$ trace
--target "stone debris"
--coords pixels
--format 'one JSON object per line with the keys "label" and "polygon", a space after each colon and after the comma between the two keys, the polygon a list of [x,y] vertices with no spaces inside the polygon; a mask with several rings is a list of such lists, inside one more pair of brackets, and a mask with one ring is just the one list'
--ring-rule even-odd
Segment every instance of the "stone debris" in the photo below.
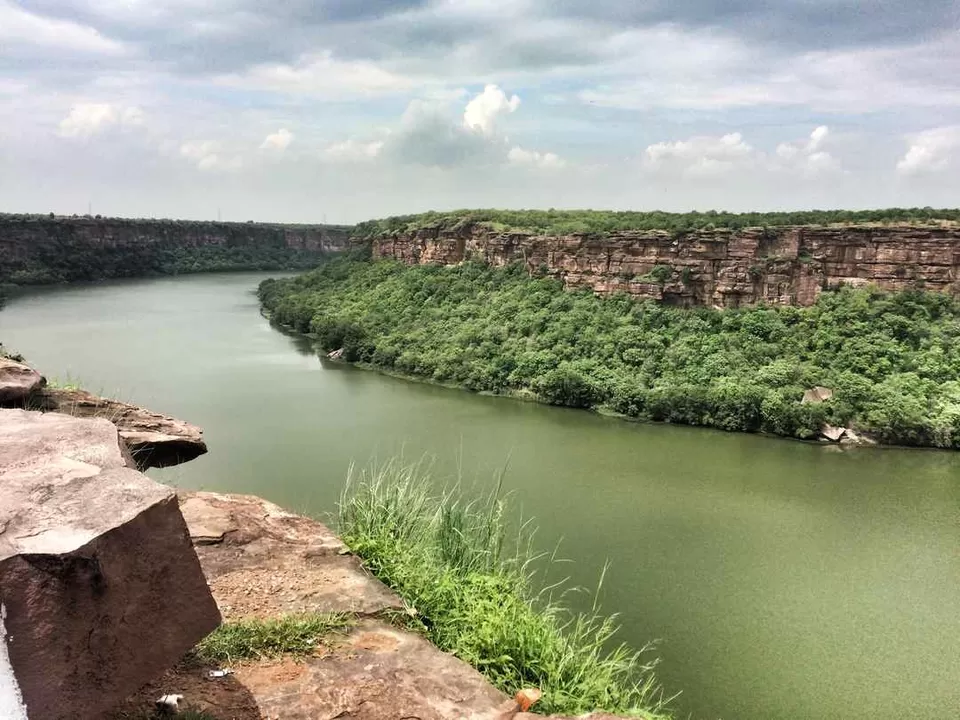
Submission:
{"label": "stone debris", "polygon": [[6,650],[30,720],[93,720],[172,664],[219,624],[221,618],[208,588],[173,491],[136,471],[115,427],[106,420],[9,409],[0,411],[0,602],[5,610]]}

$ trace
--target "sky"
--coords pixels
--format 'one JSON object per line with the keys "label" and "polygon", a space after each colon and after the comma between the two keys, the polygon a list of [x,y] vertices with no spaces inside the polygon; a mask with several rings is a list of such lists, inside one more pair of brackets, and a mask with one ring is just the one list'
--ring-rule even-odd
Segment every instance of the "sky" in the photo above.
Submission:
{"label": "sky", "polygon": [[343,223],[395,214],[472,207],[731,211],[960,205],[960,0],[281,0],[0,0],[0,212],[85,213],[139,217]]}

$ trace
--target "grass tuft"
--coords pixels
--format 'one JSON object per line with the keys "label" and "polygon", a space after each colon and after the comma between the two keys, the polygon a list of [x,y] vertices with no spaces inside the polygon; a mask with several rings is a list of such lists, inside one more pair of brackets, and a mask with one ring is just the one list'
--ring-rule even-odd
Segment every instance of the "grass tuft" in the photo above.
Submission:
{"label": "grass tuft", "polygon": [[454,490],[436,491],[427,469],[421,464],[405,464],[395,460],[357,472],[352,468],[339,505],[339,534],[372,572],[396,591],[417,614],[431,642],[478,668],[496,687],[511,695],[523,687],[538,687],[545,693],[537,708],[539,712],[576,715],[599,711],[649,718],[668,718],[667,703],[654,673],[656,661],[646,659],[649,646],[635,651],[613,640],[618,628],[616,617],[603,615],[595,603],[590,613],[574,613],[562,602],[569,591],[557,585],[536,591],[533,564],[542,557],[532,552],[532,527],[524,522],[512,538],[508,534],[500,488],[480,500],[466,501]]}
{"label": "grass tuft", "polygon": [[205,662],[226,663],[235,661],[284,655],[303,656],[311,654],[332,634],[344,630],[352,624],[352,620],[345,614],[310,613],[265,620],[256,619],[225,623],[199,643],[194,651],[198,659]]}

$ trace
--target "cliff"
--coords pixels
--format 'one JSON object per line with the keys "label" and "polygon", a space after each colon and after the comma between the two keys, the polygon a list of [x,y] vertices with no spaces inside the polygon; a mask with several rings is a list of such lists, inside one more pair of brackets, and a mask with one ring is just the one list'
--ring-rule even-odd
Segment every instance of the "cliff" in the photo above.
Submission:
{"label": "cliff", "polygon": [[0,283],[30,284],[218,270],[305,268],[315,265],[322,253],[339,251],[346,248],[350,227],[330,225],[293,225],[109,218],[0,215]]}
{"label": "cliff", "polygon": [[450,227],[436,226],[374,235],[371,239],[374,258],[393,258],[409,264],[453,264],[475,258],[497,266],[522,261],[531,272],[541,272],[560,278],[568,288],[588,288],[601,295],[620,292],[673,305],[731,307],[761,303],[784,305],[811,305],[822,290],[845,284],[861,285],[872,283],[889,290],[922,289],[960,294],[960,224],[943,222],[888,225],[785,226],[772,228],[700,229],[673,233],[661,230],[626,230],[603,233],[545,234],[520,231],[499,232],[479,222]]}

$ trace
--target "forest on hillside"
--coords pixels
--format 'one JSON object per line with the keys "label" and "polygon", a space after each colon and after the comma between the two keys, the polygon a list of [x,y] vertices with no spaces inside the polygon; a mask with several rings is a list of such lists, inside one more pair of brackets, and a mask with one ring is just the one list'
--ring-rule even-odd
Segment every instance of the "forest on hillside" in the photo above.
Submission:
{"label": "forest on hillside", "polygon": [[960,209],[890,208],[873,210],[824,210],[734,213],[722,211],[690,212],[686,213],[588,210],[511,210],[481,209],[423,213],[391,217],[359,223],[354,229],[354,237],[366,238],[433,227],[448,229],[479,224],[500,232],[519,231],[546,234],[598,233],[632,230],[662,230],[675,233],[710,228],[742,229],[748,227],[771,227],[793,225],[932,223],[960,221]]}
{"label": "forest on hillside", "polygon": [[[548,403],[579,408],[607,408],[634,418],[805,438],[815,437],[824,423],[856,428],[886,443],[960,448],[960,302],[950,296],[918,291],[890,293],[873,288],[846,288],[823,294],[813,307],[758,307],[733,310],[671,308],[621,295],[599,298],[588,292],[567,292],[556,279],[529,276],[521,267],[494,268],[473,262],[454,266],[406,266],[390,261],[373,262],[343,257],[296,278],[265,281],[259,288],[260,301],[278,323],[314,334],[325,351],[343,348],[345,359],[474,390],[501,393],[529,393]],[[803,391],[817,385],[833,389],[833,398],[821,404],[802,404]]]}

